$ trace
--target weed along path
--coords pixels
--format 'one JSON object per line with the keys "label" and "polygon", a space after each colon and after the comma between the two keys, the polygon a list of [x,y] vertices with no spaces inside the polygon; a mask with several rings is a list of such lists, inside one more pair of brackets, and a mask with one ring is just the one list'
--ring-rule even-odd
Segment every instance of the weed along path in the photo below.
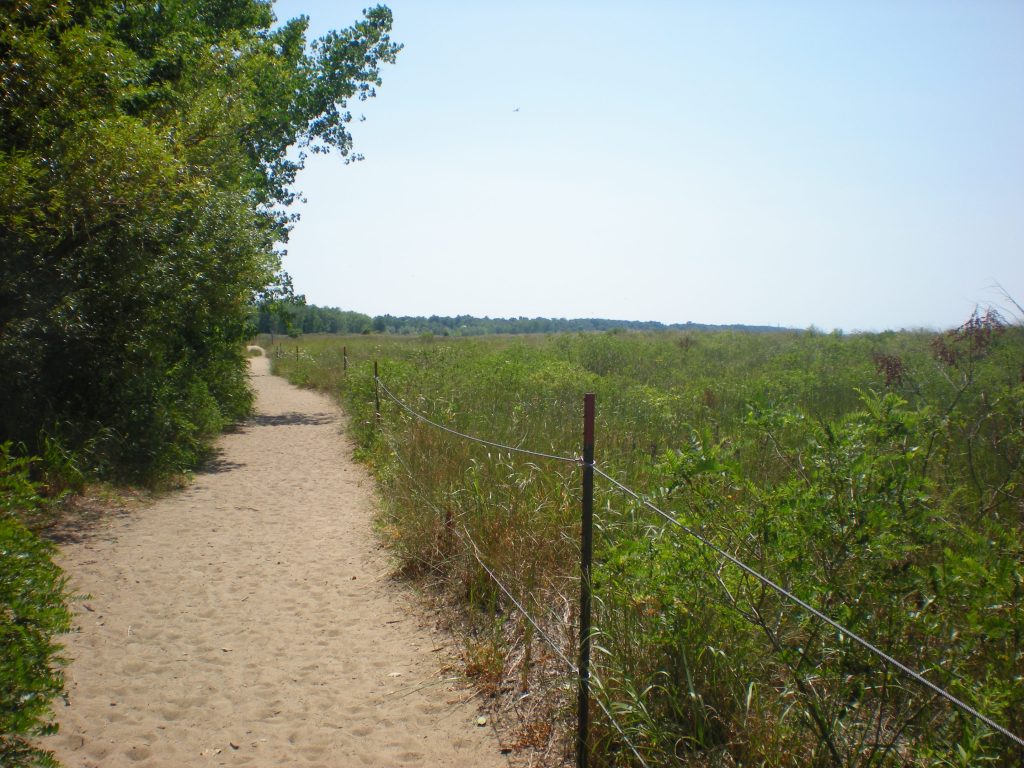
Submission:
{"label": "weed along path", "polygon": [[89,596],[73,605],[78,631],[66,638],[68,703],[55,702],[61,733],[43,740],[67,768],[86,766],[486,766],[506,765],[492,730],[478,725],[478,713],[468,694],[443,670],[445,639],[420,618],[414,600],[390,579],[390,565],[375,541],[371,525],[374,497],[370,476],[350,459],[336,406],[322,395],[298,389],[269,374],[267,359],[252,359],[253,380],[258,394],[258,415],[220,441],[218,458],[187,489],[73,535],[62,546],[61,560],[76,592]]}

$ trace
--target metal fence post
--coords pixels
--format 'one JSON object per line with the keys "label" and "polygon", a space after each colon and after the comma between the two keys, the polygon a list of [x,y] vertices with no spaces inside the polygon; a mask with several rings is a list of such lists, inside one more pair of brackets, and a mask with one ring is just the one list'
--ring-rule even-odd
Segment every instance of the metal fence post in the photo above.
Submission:
{"label": "metal fence post", "polygon": [[584,400],[584,423],[582,501],[581,553],[580,633],[577,750],[577,768],[587,768],[589,755],[589,682],[591,619],[591,573],[593,542],[592,519],[593,511],[594,436],[595,394],[587,393]]}
{"label": "metal fence post", "polygon": [[374,364],[375,401],[375,416],[379,422],[381,413],[380,402],[380,390],[378,374],[378,364],[375,359]]}
{"label": "metal fence post", "polygon": [[347,372],[348,363],[347,350],[347,346],[343,346],[343,372]]}

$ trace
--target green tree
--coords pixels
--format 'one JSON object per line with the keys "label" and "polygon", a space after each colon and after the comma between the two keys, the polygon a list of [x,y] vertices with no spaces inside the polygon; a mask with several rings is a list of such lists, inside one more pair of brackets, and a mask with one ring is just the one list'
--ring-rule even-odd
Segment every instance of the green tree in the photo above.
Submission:
{"label": "green tree", "polygon": [[135,475],[178,469],[199,459],[209,436],[251,407],[239,345],[249,331],[250,306],[282,284],[276,243],[286,240],[295,178],[308,152],[334,152],[353,160],[349,102],[375,96],[381,64],[393,62],[400,47],[389,40],[392,14],[382,5],[365,11],[363,20],[307,44],[304,16],[276,27],[270,1],[261,0],[168,0],[160,3],[102,0],[13,1],[0,7],[0,223],[0,395],[0,438],[37,445],[42,432],[57,429],[72,447],[91,446],[95,461]]}

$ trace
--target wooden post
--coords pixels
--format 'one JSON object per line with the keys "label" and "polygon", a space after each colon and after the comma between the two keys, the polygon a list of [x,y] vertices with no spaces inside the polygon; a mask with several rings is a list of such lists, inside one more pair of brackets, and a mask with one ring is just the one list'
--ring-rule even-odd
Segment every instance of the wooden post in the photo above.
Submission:
{"label": "wooden post", "polygon": [[587,768],[589,759],[589,682],[591,619],[591,574],[593,543],[593,484],[595,395],[590,393],[585,395],[584,406],[583,470],[582,491],[580,624],[578,712],[577,755],[577,768]]}

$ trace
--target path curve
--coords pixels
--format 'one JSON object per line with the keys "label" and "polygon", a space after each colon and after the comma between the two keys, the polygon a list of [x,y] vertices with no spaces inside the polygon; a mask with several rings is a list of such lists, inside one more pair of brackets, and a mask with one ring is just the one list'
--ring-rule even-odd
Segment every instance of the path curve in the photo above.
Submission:
{"label": "path curve", "polygon": [[269,360],[251,358],[258,415],[220,440],[218,457],[190,486],[124,516],[106,520],[86,536],[63,546],[60,559],[75,591],[89,596],[74,605],[77,631],[66,642],[68,703],[55,702],[61,733],[43,741],[67,767],[228,765],[237,766],[505,766],[492,730],[477,726],[478,712],[466,692],[442,672],[446,639],[428,626],[410,595],[391,580],[389,563],[375,541],[370,522],[374,503],[371,477],[350,459],[351,445],[340,433],[341,414],[329,399],[269,375]]}

